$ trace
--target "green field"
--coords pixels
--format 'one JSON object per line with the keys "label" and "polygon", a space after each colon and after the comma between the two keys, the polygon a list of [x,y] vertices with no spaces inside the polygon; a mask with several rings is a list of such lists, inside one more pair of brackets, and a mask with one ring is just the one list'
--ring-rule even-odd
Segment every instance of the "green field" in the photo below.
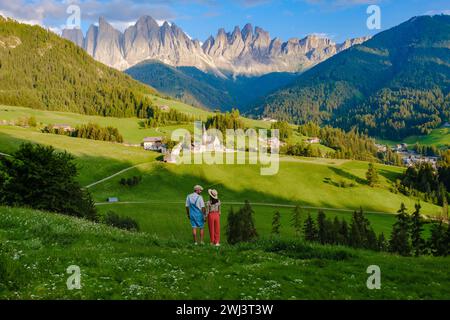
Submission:
{"label": "green field", "polygon": [[450,128],[439,128],[433,130],[431,134],[423,136],[411,136],[402,141],[386,140],[381,139],[377,139],[377,143],[384,144],[391,146],[401,143],[406,143],[409,145],[413,145],[417,143],[424,145],[434,145],[438,147],[448,147],[450,144]]}
{"label": "green field", "polygon": [[[365,182],[367,163],[358,161],[288,157],[281,157],[279,174],[272,176],[261,176],[259,165],[181,165],[165,164],[157,160],[161,154],[145,151],[141,148],[43,133],[35,129],[0,125],[0,152],[10,154],[26,141],[50,145],[74,154],[79,168],[79,182],[85,187],[125,169],[129,170],[89,188],[102,215],[111,210],[121,215],[132,217],[139,222],[141,233],[130,233],[72,218],[30,210],[0,207],[0,298],[13,299],[286,299],[448,299],[449,258],[420,257],[416,259],[333,246],[306,244],[298,240],[290,222],[293,205],[302,205],[302,220],[310,212],[314,218],[321,207],[330,219],[337,216],[350,222],[352,211],[362,206],[376,233],[384,233],[388,238],[395,219],[394,214],[403,201],[411,211],[416,200],[389,191],[389,185],[405,169],[397,167],[377,165],[381,181],[379,187],[371,188]],[[222,248],[191,246],[190,224],[185,215],[184,200],[195,184],[218,189],[222,200]],[[260,237],[256,243],[234,246],[227,245],[224,238],[228,209],[240,207],[248,199],[253,206],[256,227]],[[66,285],[66,268],[71,265],[79,265],[82,273],[82,290],[68,291]],[[373,291],[366,289],[367,267],[375,264],[382,268],[382,290]],[[281,211],[281,235],[275,243],[270,235],[272,218],[276,210]],[[119,185],[119,180],[137,175],[143,178],[139,185],[131,188]],[[433,216],[441,214],[441,208],[422,202],[423,213]],[[103,203],[111,196],[121,199],[117,204]],[[340,182],[353,183],[352,187],[339,187]],[[429,224],[425,228],[425,236],[429,237]]]}
{"label": "green field", "polygon": [[[435,258],[431,257],[405,258],[383,253],[377,253],[334,246],[323,246],[291,241],[288,246],[277,241],[260,241],[256,243],[234,246],[225,245],[219,248],[207,246],[194,247],[179,241],[166,240],[144,233],[131,233],[72,218],[30,210],[0,207],[0,299],[227,299],[392,299],[449,299],[448,283],[450,258]],[[369,265],[378,265],[381,269],[381,290],[369,290],[366,286],[368,275],[366,271]],[[66,283],[69,276],[65,270],[72,265],[79,266],[81,273],[81,290],[68,290]]]}
{"label": "green field", "polygon": [[[83,115],[74,113],[51,111],[12,106],[0,106],[0,120],[15,121],[33,116],[35,117],[39,125],[44,126],[50,124],[67,124],[74,127],[78,125],[90,123],[88,122],[96,123],[102,126],[112,126],[118,128],[126,143],[135,144],[140,144],[145,137],[160,136],[170,138],[172,131],[179,128],[183,128],[192,132],[193,128],[193,124],[167,126],[156,128],[143,128],[141,119],[135,118],[119,118]],[[172,100],[167,100],[154,96],[156,106],[165,105],[181,112],[200,117],[204,121],[213,113],[200,109]],[[270,124],[266,122],[244,118],[242,118],[246,126],[257,128],[270,128]]]}
{"label": "green field", "polygon": [[[254,205],[256,223],[262,235],[268,234],[274,212],[278,208],[282,214],[282,237],[291,238],[293,234],[289,221],[292,208],[283,206],[299,205],[309,208],[304,210],[304,216],[309,212],[315,215],[321,207],[333,218],[335,214],[349,220],[352,211],[361,207],[365,210],[377,233],[383,232],[388,236],[394,221],[394,214],[402,202],[411,210],[417,200],[390,192],[389,185],[402,172],[402,168],[381,165],[377,165],[381,179],[379,187],[371,188],[365,184],[366,163],[357,161],[285,157],[281,158],[279,174],[272,176],[261,176],[259,165],[181,165],[165,164],[156,160],[160,155],[135,147],[127,147],[123,145],[42,133],[27,128],[9,127],[0,127],[0,152],[11,153],[23,142],[30,141],[43,144],[52,145],[61,150],[67,150],[76,156],[80,174],[79,180],[82,185],[86,186],[108,177],[124,169],[130,168],[129,171],[94,186],[89,189],[97,203],[105,202],[108,197],[119,197],[121,203],[113,205],[99,205],[100,214],[112,210],[122,215],[135,218],[140,224],[142,231],[157,235],[165,239],[189,240],[189,224],[185,218],[183,201],[194,185],[200,183],[206,188],[213,186],[219,190],[221,199],[224,203],[222,228],[224,227],[228,210],[232,205],[235,209],[247,199]],[[118,180],[133,176],[143,176],[141,184],[132,188],[121,186]],[[422,203],[423,213],[432,216],[441,215],[441,208],[428,203]],[[355,186],[344,188],[338,186],[342,181]]]}

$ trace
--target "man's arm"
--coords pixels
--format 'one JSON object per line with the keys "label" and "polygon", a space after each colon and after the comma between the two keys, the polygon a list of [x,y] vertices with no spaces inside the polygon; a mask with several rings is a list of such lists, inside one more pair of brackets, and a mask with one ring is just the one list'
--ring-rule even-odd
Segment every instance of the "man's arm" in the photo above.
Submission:
{"label": "man's arm", "polygon": [[186,211],[186,213],[189,220],[190,217],[189,202],[189,195],[186,199],[186,205],[185,203]]}
{"label": "man's arm", "polygon": [[203,215],[206,216],[206,211],[205,204],[203,198],[204,197],[200,197],[200,207],[201,205]]}

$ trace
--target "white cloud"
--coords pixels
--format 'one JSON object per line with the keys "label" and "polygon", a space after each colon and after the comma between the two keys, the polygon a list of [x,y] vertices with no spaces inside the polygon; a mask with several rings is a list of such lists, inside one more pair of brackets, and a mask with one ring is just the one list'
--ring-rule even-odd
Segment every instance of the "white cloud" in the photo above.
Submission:
{"label": "white cloud", "polygon": [[310,4],[327,6],[331,8],[336,8],[349,7],[357,5],[367,5],[376,4],[384,1],[386,0],[298,0],[296,1],[306,2]]}
{"label": "white cloud", "polygon": [[109,25],[110,24],[116,29],[122,32],[123,32],[129,27],[135,25],[136,21],[108,21]]}
{"label": "white cloud", "polygon": [[169,5],[174,3],[174,1],[190,1],[188,0],[153,0],[148,2],[144,2],[131,0],[113,0],[106,2],[99,0],[43,0],[30,2],[25,0],[0,0],[0,11],[2,15],[12,18],[21,22],[40,25],[55,29],[60,28],[61,24],[65,23],[69,15],[66,11],[69,5],[74,4],[79,5],[81,12],[81,23],[86,25],[96,22],[101,15],[105,17],[114,24],[119,29],[135,21],[142,15],[148,15],[161,20],[176,19],[175,15]]}

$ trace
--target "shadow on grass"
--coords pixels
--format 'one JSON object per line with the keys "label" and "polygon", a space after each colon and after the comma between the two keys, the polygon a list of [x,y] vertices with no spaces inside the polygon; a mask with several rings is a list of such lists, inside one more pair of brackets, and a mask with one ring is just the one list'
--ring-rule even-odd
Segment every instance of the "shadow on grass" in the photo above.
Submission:
{"label": "shadow on grass", "polygon": [[384,177],[388,180],[392,182],[394,182],[398,179],[400,179],[402,174],[390,171],[383,169],[379,169],[378,172],[380,175]]}
{"label": "shadow on grass", "polygon": [[[179,173],[171,171],[169,165],[161,162],[153,162],[157,157],[149,152],[149,162],[152,166],[151,170],[143,170],[139,168],[135,168],[91,188],[90,191],[97,201],[103,202],[110,197],[119,197],[120,202],[158,200],[163,204],[168,201],[184,201],[187,194],[191,194],[193,185],[201,184],[205,189],[205,199],[208,198],[207,189],[211,188],[218,189],[222,202],[243,202],[247,200],[252,203],[265,204],[274,210],[278,207],[299,205],[306,207],[315,207],[343,209],[357,210],[360,204],[350,207],[337,206],[325,192],[320,202],[311,202],[301,199],[301,190],[295,198],[271,193],[271,189],[283,189],[282,185],[273,185],[266,192],[254,191],[251,181],[244,187],[240,189],[233,189],[233,179],[225,185],[221,181],[221,177],[210,176],[207,169],[201,170],[195,166]],[[99,156],[82,155],[75,158],[79,169],[79,182],[83,186],[110,176],[126,168],[132,167],[135,163]],[[11,152],[24,142],[28,142],[28,140],[12,137],[7,134],[0,132],[0,141],[7,141],[9,146],[5,151]],[[119,183],[120,179],[133,177],[137,174],[143,176],[143,181],[134,188],[122,188]],[[338,175],[365,185],[365,180],[358,177],[339,168],[329,166],[329,169]],[[379,211],[379,204],[375,203],[371,205],[366,203],[362,208],[367,211]],[[243,178],[235,175],[234,179],[238,181]],[[316,192],[323,192],[320,188]],[[236,203],[236,207],[241,205]]]}
{"label": "shadow on grass", "polygon": [[363,185],[367,185],[367,181],[366,180],[359,177],[350,173],[339,168],[329,166],[331,167],[328,168],[338,175],[344,178],[355,181],[357,183]]}
{"label": "shadow on grass", "polygon": [[[137,164],[129,161],[122,161],[107,157],[106,157],[84,155],[74,155],[76,164],[78,171],[78,181],[82,187],[105,178],[122,170],[133,166]],[[47,145],[52,145],[48,143],[42,143],[34,141],[15,137],[3,132],[0,132],[0,143],[1,141],[0,152],[11,154],[17,151],[21,144],[26,143],[33,143]],[[64,148],[54,146],[56,150],[71,153],[71,151]],[[149,161],[155,158],[154,154],[149,152]],[[77,138],[66,138],[69,139],[79,139]],[[91,142],[94,140],[89,140],[87,141]]]}

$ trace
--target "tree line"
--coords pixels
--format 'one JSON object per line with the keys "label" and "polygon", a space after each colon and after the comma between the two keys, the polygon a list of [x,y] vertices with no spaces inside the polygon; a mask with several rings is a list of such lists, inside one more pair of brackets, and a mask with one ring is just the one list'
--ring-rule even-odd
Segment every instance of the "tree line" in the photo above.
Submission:
{"label": "tree line", "polygon": [[171,108],[168,112],[162,111],[159,107],[152,106],[146,110],[144,117],[147,119],[144,122],[144,128],[154,128],[166,125],[173,124],[178,124],[194,122],[196,119],[195,117],[178,111]]}
{"label": "tree line", "polygon": [[396,190],[408,196],[411,195],[417,196],[426,201],[434,203],[441,206],[447,206],[450,200],[450,150],[448,150],[442,155],[442,159],[437,163],[437,167],[434,167],[430,162],[423,162],[415,164],[414,166],[408,167],[401,177],[399,181],[395,184]]}
{"label": "tree line", "polygon": [[216,129],[224,133],[225,133],[227,129],[235,129],[233,130],[241,129],[245,129],[245,125],[243,121],[240,117],[239,109],[234,109],[230,112],[222,113],[217,112],[213,115],[208,117],[205,125],[206,129]]}
{"label": "tree line", "polygon": [[72,137],[87,139],[112,142],[123,143],[124,139],[117,128],[111,126],[103,127],[95,123],[89,123],[78,126],[72,130],[65,130],[64,128],[56,127],[52,125],[48,125],[42,129],[42,132],[47,133],[51,133],[55,134],[66,135]]}
{"label": "tree line", "polygon": [[284,149],[285,152],[290,155],[303,156],[321,156],[340,159],[351,159],[369,161],[373,161],[379,159],[378,154],[378,149],[375,144],[374,140],[354,129],[347,132],[341,129],[335,128],[328,126],[321,127],[316,122],[310,122],[298,126],[297,131],[300,135],[319,138],[321,144],[334,150],[334,152],[322,152],[313,146],[308,146],[309,144],[304,142],[293,144],[288,143]]}
{"label": "tree line", "polygon": [[[316,219],[312,218],[311,214],[307,215],[304,221],[302,221],[303,211],[299,205],[293,209],[290,226],[295,230],[296,237],[302,237],[305,241],[316,242],[321,244],[340,245],[377,251],[384,251],[406,256],[417,256],[429,254],[436,256],[443,256],[450,255],[450,226],[442,220],[438,222],[431,222],[431,236],[426,240],[423,235],[424,226],[427,222],[423,218],[420,212],[421,207],[418,202],[412,215],[408,214],[403,202],[398,212],[389,240],[382,232],[378,237],[371,226],[370,221],[366,218],[362,209],[354,212],[350,223],[343,219],[336,217],[331,221],[323,211],[319,211]],[[272,236],[279,236],[281,228],[281,212],[275,211],[272,222]]]}

